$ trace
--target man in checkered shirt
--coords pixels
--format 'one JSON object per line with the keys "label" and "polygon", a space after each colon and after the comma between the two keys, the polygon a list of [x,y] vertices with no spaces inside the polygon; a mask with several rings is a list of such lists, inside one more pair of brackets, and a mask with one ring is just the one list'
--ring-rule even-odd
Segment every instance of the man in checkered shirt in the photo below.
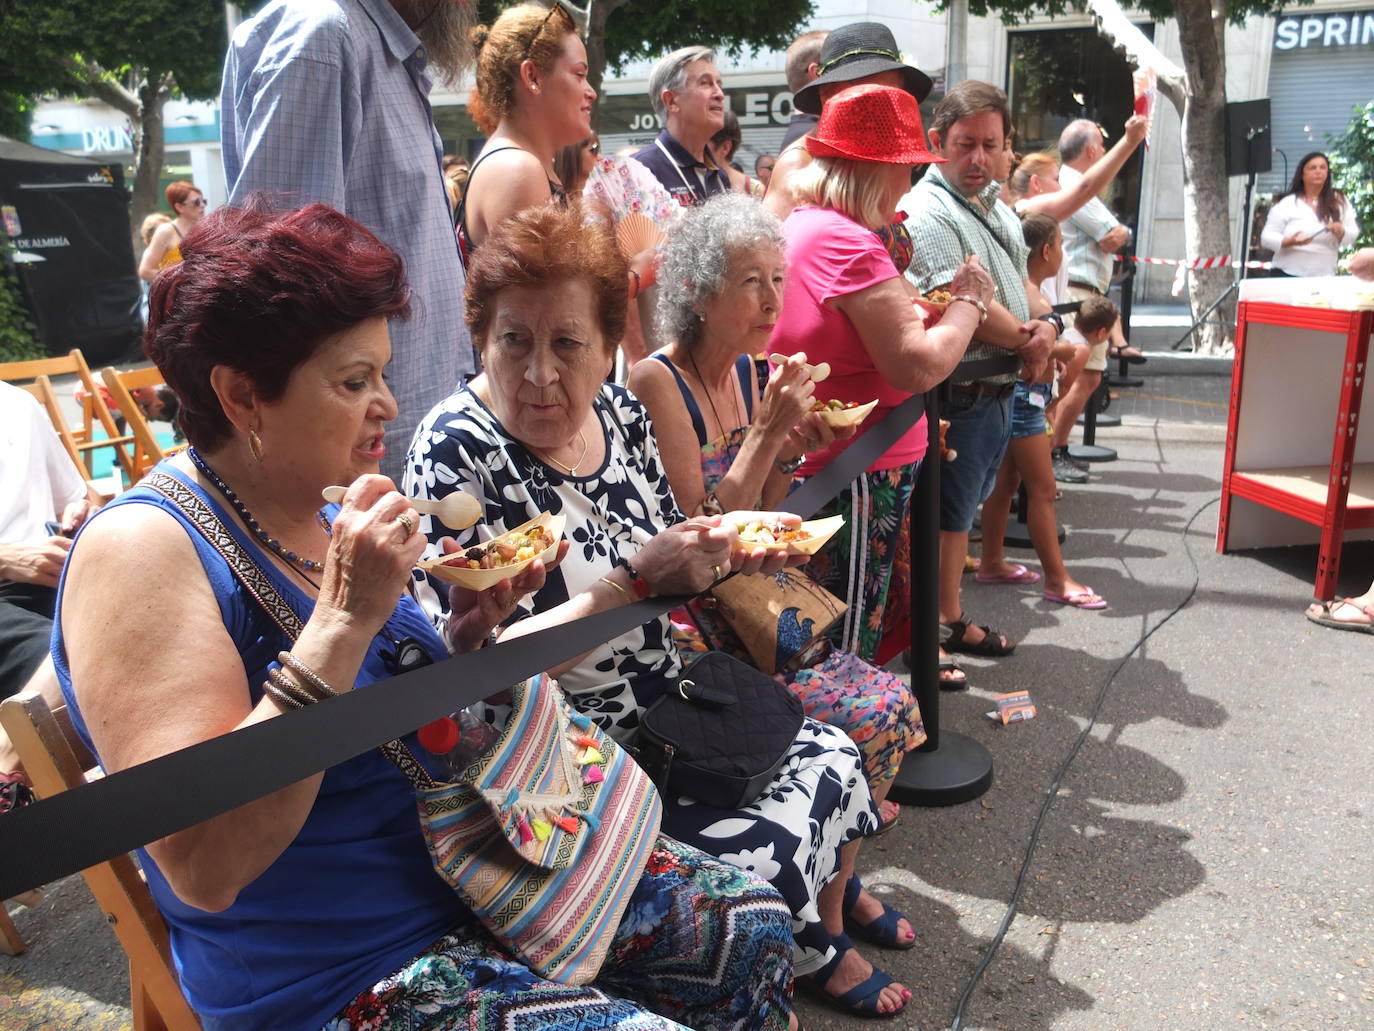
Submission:
{"label": "man in checkered shirt", "polygon": [[429,100],[430,68],[454,82],[470,58],[466,37],[476,5],[446,0],[275,0],[235,30],[226,59],[221,98],[223,160],[231,204],[243,204],[256,193],[280,208],[323,202],[359,221],[402,256],[411,293],[411,318],[389,324],[393,357],[385,376],[398,404],[399,416],[388,428],[382,471],[399,484],[410,439],[421,418],[476,370],[475,356],[462,311],[464,279],[442,167],[443,147],[433,123]]}
{"label": "man in checkered shirt", "polygon": [[1018,374],[1034,379],[1047,360],[1056,335],[1050,323],[1031,320],[1024,285],[1027,253],[1017,216],[997,199],[1001,186],[992,178],[1012,123],[1005,93],[990,84],[969,80],[957,84],[938,104],[929,131],[933,148],[947,163],[932,166],[900,203],[915,251],[906,275],[923,293],[950,287],[955,271],[969,254],[977,254],[993,277],[997,291],[963,360],[951,376],[953,396],[943,415],[950,423],[946,442],[959,456],[941,469],[940,612],[946,649],[995,657],[1010,653],[1015,643],[1004,635],[972,623],[963,614],[960,585],[975,510],[990,491],[1009,440],[1011,393]]}

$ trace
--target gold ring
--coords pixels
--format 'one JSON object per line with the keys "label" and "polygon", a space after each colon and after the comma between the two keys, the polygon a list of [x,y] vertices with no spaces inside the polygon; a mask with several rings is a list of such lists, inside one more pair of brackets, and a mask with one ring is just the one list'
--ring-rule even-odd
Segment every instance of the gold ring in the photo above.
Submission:
{"label": "gold ring", "polygon": [[721,580],[722,575],[722,570],[720,564],[713,564],[712,571],[713,569],[713,582]]}
{"label": "gold ring", "polygon": [[406,540],[413,535],[416,526],[407,513],[402,513],[395,520],[404,528]]}

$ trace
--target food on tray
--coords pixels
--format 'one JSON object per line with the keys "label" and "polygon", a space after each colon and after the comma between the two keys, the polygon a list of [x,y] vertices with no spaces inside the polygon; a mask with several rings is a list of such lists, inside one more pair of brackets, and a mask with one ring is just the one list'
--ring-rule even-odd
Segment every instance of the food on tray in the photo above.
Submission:
{"label": "food on tray", "polygon": [[555,543],[556,539],[547,525],[535,524],[512,532],[454,554],[446,558],[441,564],[448,567],[466,569],[493,569],[514,565],[532,560]]}
{"label": "food on tray", "polygon": [[550,563],[556,559],[565,519],[563,514],[554,515],[545,513],[493,539],[453,553],[422,560],[417,564],[419,568],[448,583],[455,584],[477,591],[484,591],[520,573],[537,559]]}
{"label": "food on tray", "polygon": [[814,402],[811,408],[813,412],[839,411],[852,409],[860,407],[860,403],[855,401],[842,401],[838,399],[831,399],[827,401],[818,400]]}
{"label": "food on tray", "polygon": [[946,306],[952,301],[952,293],[947,290],[933,290],[924,295],[923,300],[931,304],[939,306]]}
{"label": "food on tray", "polygon": [[877,404],[876,399],[865,403],[835,399],[825,401],[816,401],[812,406],[811,411],[820,413],[824,422],[833,427],[856,426],[864,421]]}
{"label": "food on tray", "polygon": [[809,540],[812,534],[803,525],[793,526],[776,519],[757,519],[735,523],[740,542],[746,545],[774,548]]}
{"label": "food on tray", "polygon": [[748,548],[759,547],[794,554],[813,554],[821,548],[845,522],[842,515],[804,522],[797,526],[786,523],[771,513],[738,512],[725,517],[736,526],[740,545]]}

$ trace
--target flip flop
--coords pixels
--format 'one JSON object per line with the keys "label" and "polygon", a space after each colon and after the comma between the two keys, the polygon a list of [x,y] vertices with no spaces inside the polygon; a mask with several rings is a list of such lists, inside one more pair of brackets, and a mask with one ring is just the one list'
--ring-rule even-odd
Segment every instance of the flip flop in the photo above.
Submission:
{"label": "flip flop", "polygon": [[1010,565],[1013,571],[999,576],[985,575],[981,570],[975,574],[975,580],[981,583],[994,584],[1033,584],[1039,582],[1041,578],[1040,574],[1022,565],[1014,563]]}
{"label": "flip flop", "polygon": [[966,555],[964,562],[964,574],[972,572],[977,572],[981,566],[981,559]]}
{"label": "flip flop", "polygon": [[[1363,633],[1374,633],[1374,613],[1370,613],[1370,608],[1360,606],[1348,598],[1337,598],[1327,602],[1317,602],[1307,608],[1305,615],[1308,620],[1318,625],[1334,629]],[[1372,620],[1366,623],[1357,621],[1336,619],[1332,613],[1341,606],[1347,606],[1365,614]]]}
{"label": "flip flop", "polygon": [[827,993],[824,989],[842,961],[844,954],[855,948],[846,934],[837,934],[831,938],[837,952],[831,960],[815,972],[798,978],[800,982],[808,986],[819,999],[833,1008],[859,1017],[889,1019],[902,1012],[908,999],[889,1013],[878,1009],[880,993],[887,986],[896,983],[894,978],[874,966],[872,974],[865,980],[842,994],[834,995]]}
{"label": "flip flop", "polygon": [[915,936],[908,940],[899,939],[899,923],[906,916],[878,900],[883,908],[883,914],[864,925],[849,915],[857,901],[863,885],[856,873],[846,885],[842,904],[846,926],[857,936],[864,940],[883,948],[902,951],[913,948],[916,942]]}
{"label": "flip flop", "polygon": [[1135,364],[1145,363],[1147,360],[1146,356],[1137,348],[1131,345],[1124,348],[1112,348],[1109,353],[1112,358],[1125,358],[1128,363]]}
{"label": "flip flop", "polygon": [[881,821],[878,828],[874,833],[875,836],[886,834],[900,822],[901,806],[897,803],[886,799],[879,805]]}
{"label": "flip flop", "polygon": [[[942,635],[941,644],[947,651],[985,657],[1001,657],[1009,655],[1014,651],[1015,643],[989,626],[971,624],[962,613],[960,619],[941,623],[941,627],[948,632],[948,636]],[[984,636],[978,642],[969,642],[964,639],[968,629],[975,625],[983,631]]]}
{"label": "flip flop", "polygon": [[[968,680],[965,670],[951,657],[947,656],[938,660],[939,686],[941,690],[962,690],[968,688]],[[958,676],[944,677],[944,673],[958,674]]]}
{"label": "flip flop", "polygon": [[1091,588],[1085,585],[1081,591],[1077,591],[1062,595],[1044,592],[1042,596],[1045,600],[1069,606],[1087,610],[1099,610],[1107,607],[1107,601],[1094,593]]}

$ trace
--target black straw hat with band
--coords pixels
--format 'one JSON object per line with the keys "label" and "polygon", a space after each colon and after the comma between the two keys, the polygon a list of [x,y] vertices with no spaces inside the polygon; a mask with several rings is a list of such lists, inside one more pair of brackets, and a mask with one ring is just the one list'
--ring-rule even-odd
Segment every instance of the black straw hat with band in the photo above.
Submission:
{"label": "black straw hat with band", "polygon": [[888,71],[900,71],[903,77],[902,87],[920,102],[926,99],[933,86],[932,80],[916,68],[903,62],[893,34],[887,26],[874,22],[859,22],[837,28],[828,35],[822,47],[819,64],[820,76],[796,92],[792,101],[796,109],[807,114],[819,114],[821,110],[821,88],[826,85],[849,83]]}

